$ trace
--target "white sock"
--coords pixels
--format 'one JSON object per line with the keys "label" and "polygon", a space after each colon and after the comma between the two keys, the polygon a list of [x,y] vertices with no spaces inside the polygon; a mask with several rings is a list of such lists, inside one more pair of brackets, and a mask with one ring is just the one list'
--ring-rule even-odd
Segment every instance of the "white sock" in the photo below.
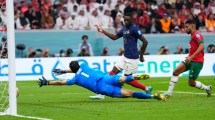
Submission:
{"label": "white sock", "polygon": [[208,90],[209,88],[209,87],[205,85],[198,81],[196,81],[196,86],[194,87],[204,90]]}
{"label": "white sock", "polygon": [[173,94],[172,93],[175,85],[178,81],[178,78],[180,77],[176,76],[172,76],[170,82],[169,83],[169,87],[167,93]]}
{"label": "white sock", "polygon": [[148,88],[147,85],[145,91],[148,91]]}

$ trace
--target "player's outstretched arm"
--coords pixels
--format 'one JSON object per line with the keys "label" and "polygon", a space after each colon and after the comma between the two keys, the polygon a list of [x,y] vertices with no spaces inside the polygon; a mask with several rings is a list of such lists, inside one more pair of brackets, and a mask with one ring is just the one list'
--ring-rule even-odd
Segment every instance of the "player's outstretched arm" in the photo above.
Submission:
{"label": "player's outstretched arm", "polygon": [[115,40],[119,38],[116,34],[112,34],[104,30],[101,25],[95,25],[98,31],[104,34],[108,37],[113,40]]}
{"label": "player's outstretched arm", "polygon": [[40,87],[50,85],[66,85],[66,80],[50,81],[46,80],[46,79],[43,75],[42,78],[39,78],[38,84]]}

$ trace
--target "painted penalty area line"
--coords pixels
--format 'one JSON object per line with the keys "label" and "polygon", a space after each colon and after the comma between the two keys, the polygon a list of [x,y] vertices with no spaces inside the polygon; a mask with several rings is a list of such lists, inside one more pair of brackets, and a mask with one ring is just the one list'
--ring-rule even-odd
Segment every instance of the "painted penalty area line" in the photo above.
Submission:
{"label": "painted penalty area line", "polygon": [[[173,93],[186,94],[193,94],[204,95],[208,93],[202,93],[190,92],[177,91],[173,91]],[[165,91],[157,91],[160,92],[167,92]],[[215,95],[215,94],[211,94],[214,95]]]}

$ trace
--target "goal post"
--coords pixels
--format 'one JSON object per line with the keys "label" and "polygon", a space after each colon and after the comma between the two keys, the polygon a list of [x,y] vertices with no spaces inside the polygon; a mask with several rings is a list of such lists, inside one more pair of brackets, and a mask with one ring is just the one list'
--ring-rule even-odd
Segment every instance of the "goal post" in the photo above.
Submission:
{"label": "goal post", "polygon": [[14,8],[13,3],[14,5],[14,0],[0,0],[0,7],[1,5],[0,12],[0,28],[1,34],[0,38],[1,42],[0,59],[0,78],[0,94],[0,106],[1,112],[0,110],[0,115],[9,115],[16,116],[17,114],[17,107],[16,88],[16,80],[15,53],[15,39],[14,34],[15,36],[14,29]]}
{"label": "goal post", "polygon": [[7,30],[8,48],[8,68],[9,88],[9,115],[17,115],[17,106],[16,89],[16,75],[15,58],[15,41],[14,24],[14,8],[13,3],[14,5],[14,0],[6,0],[6,4],[7,20],[8,20],[7,25]]}

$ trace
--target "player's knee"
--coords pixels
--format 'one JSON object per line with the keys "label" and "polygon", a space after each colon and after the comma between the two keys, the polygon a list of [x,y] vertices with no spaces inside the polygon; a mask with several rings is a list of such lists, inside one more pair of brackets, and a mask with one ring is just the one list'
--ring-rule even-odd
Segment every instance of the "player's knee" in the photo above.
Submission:
{"label": "player's knee", "polygon": [[124,91],[123,97],[131,97],[133,93],[132,91],[126,91],[125,93]]}
{"label": "player's knee", "polygon": [[195,87],[195,81],[193,80],[189,80],[188,83],[189,86],[194,87]]}
{"label": "player's knee", "polygon": [[173,76],[178,76],[180,73],[176,71],[174,71],[173,74]]}
{"label": "player's knee", "polygon": [[132,90],[131,92],[130,90],[128,93],[127,91],[126,97],[131,97],[133,94]]}
{"label": "player's knee", "polygon": [[112,72],[115,74],[117,74],[121,71],[116,67],[114,66],[112,70]]}
{"label": "player's knee", "polygon": [[119,83],[125,83],[125,78],[127,77],[123,76],[121,78],[120,76]]}

